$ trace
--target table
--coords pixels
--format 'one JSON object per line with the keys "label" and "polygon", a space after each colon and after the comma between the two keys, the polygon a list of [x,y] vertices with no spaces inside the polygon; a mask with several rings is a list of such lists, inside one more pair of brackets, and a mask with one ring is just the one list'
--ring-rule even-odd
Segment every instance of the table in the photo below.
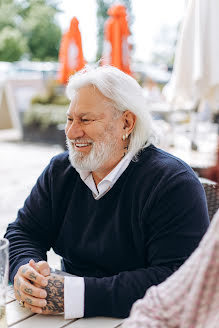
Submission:
{"label": "table", "polygon": [[6,304],[6,313],[7,317],[8,327],[19,328],[59,328],[63,327],[74,328],[114,328],[121,327],[122,319],[101,317],[90,318],[86,318],[67,320],[64,319],[64,315],[46,315],[34,314],[29,310],[25,308],[20,307],[17,300],[15,298],[13,288],[14,287],[10,286],[8,288]]}

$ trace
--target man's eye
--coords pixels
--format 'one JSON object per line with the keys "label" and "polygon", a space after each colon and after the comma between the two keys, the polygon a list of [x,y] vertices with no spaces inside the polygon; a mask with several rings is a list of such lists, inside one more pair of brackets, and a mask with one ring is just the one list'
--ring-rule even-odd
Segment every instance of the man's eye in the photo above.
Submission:
{"label": "man's eye", "polygon": [[91,120],[87,119],[81,119],[82,122],[89,122]]}
{"label": "man's eye", "polygon": [[73,119],[69,117],[68,116],[67,121],[72,122],[73,120]]}

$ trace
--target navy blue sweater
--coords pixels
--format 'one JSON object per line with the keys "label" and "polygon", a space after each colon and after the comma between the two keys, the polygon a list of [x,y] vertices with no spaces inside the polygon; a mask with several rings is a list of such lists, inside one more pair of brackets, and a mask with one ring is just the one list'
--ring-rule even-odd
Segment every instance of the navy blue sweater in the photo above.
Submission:
{"label": "navy blue sweater", "polygon": [[37,261],[46,259],[46,252],[52,247],[56,253],[63,257],[63,268],[68,272],[76,275],[85,277],[85,317],[94,316],[101,316],[124,317],[128,316],[131,306],[137,299],[142,298],[149,287],[161,283],[179,267],[197,246],[209,224],[206,201],[204,191],[196,176],[190,167],[182,161],[151,145],[142,152],[137,162],[132,162],[124,172],[110,191],[99,200],[94,199],[90,190],[84,183],[69,161],[67,151],[54,157],[39,178],[30,195],[25,202],[24,207],[19,210],[17,220],[8,226],[6,237],[10,242],[10,280],[12,281],[20,265],[26,263],[32,258]]}

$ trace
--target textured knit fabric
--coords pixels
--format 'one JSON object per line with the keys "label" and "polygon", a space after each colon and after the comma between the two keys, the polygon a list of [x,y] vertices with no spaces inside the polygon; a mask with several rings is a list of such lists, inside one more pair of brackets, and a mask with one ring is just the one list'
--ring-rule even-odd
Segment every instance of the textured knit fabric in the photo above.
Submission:
{"label": "textured knit fabric", "polygon": [[10,242],[10,278],[12,282],[20,265],[26,263],[32,258],[37,261],[46,259],[46,251],[52,247],[56,253],[63,257],[63,269],[75,275],[85,277],[85,317],[98,316],[127,317],[132,305],[136,300],[143,297],[147,289],[162,282],[180,266],[197,246],[206,231],[209,224],[205,194],[201,185],[193,171],[182,161],[150,145],[142,152],[137,162],[131,162],[112,188],[100,200],[95,200],[90,189],[86,186],[70,163],[66,152],[55,157],[41,175],[18,215],[16,221],[9,225],[6,235]]}
{"label": "textured knit fabric", "polygon": [[126,320],[122,327],[125,328],[201,328],[219,328],[219,210],[215,215],[210,227],[198,247],[186,262],[170,277],[164,282],[157,286],[153,286],[147,291],[145,296],[142,300],[138,300],[134,305],[131,312],[130,318]]}

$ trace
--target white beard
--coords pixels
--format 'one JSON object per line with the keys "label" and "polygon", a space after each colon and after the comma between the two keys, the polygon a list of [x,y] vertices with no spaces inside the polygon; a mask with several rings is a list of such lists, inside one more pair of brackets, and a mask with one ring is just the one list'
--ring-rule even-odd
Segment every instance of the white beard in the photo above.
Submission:
{"label": "white beard", "polygon": [[[69,159],[73,167],[79,170],[85,170],[91,172],[95,171],[100,168],[111,158],[115,156],[116,150],[117,139],[110,132],[106,132],[104,136],[103,141],[95,142],[91,140],[79,139],[71,140],[67,138],[66,139],[67,146],[69,151]],[[85,154],[75,150],[72,142],[92,143],[92,147],[89,153]]]}

